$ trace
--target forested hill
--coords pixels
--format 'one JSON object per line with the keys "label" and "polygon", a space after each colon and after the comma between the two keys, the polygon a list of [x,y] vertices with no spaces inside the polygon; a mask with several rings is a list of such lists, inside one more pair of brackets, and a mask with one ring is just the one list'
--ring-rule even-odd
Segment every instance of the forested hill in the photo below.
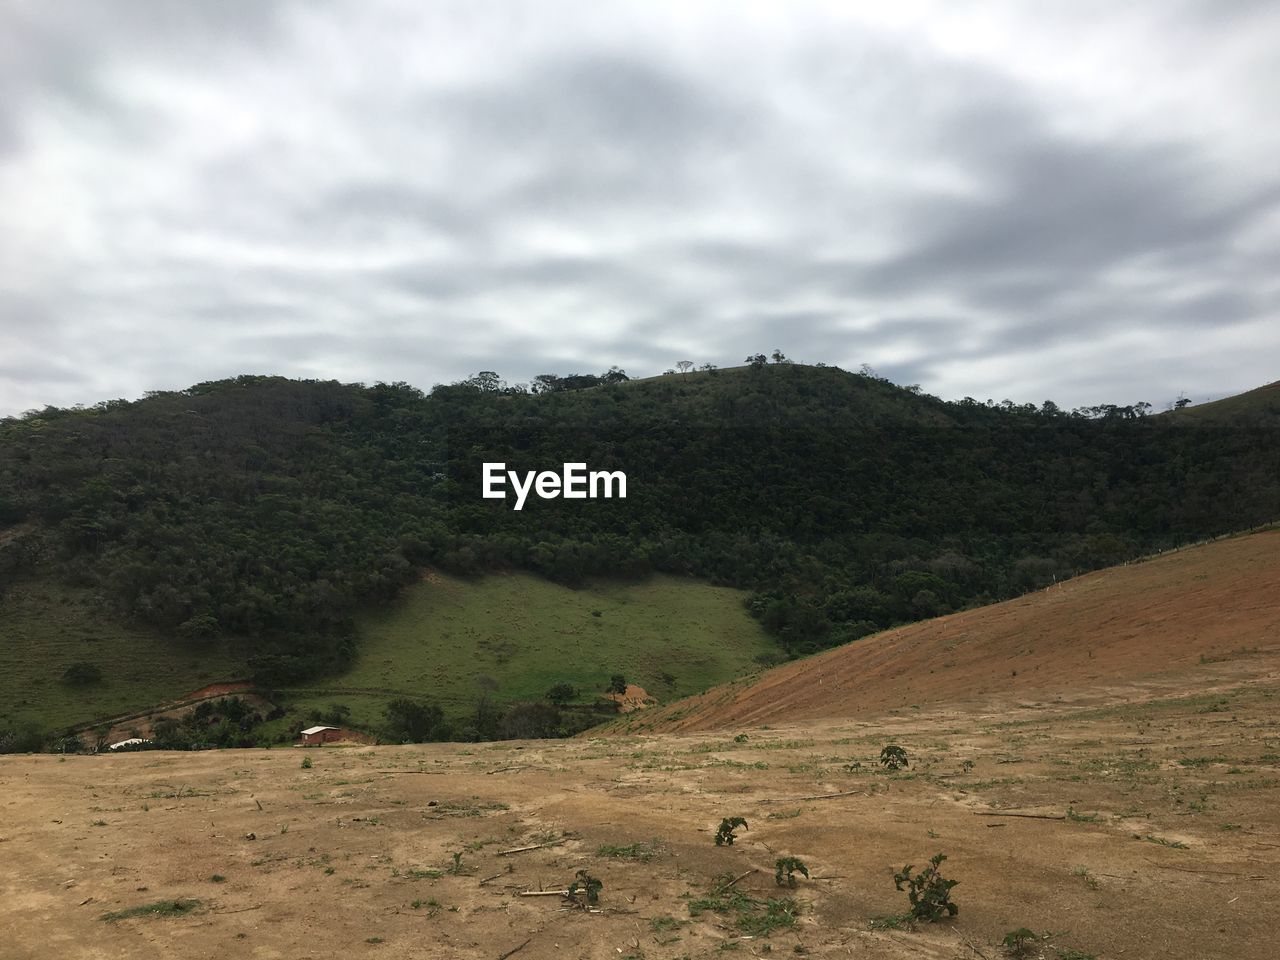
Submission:
{"label": "forested hill", "polygon": [[[945,401],[837,368],[758,363],[748,367],[627,382],[619,370],[601,377],[539,378],[536,393],[506,387],[492,374],[424,393],[402,384],[369,387],[249,376],[75,410],[49,409],[0,422],[0,591],[22,577],[55,577],[93,590],[108,616],[151,624],[192,645],[228,635],[252,640],[253,666],[264,679],[284,679],[338,666],[354,646],[350,616],[357,604],[385,602],[429,565],[465,574],[521,567],[569,584],[591,577],[642,577],[654,570],[693,575],[753,590],[753,611],[789,650],[800,653],[852,639],[879,628],[1021,593],[1062,576],[1280,517],[1280,416],[1268,406],[1231,407],[1229,417],[1148,415],[1145,405],[1105,407],[1069,413],[1055,407]],[[502,460],[513,470],[556,469],[567,460],[627,473],[626,500],[529,500],[522,511],[481,496],[481,463]]]}

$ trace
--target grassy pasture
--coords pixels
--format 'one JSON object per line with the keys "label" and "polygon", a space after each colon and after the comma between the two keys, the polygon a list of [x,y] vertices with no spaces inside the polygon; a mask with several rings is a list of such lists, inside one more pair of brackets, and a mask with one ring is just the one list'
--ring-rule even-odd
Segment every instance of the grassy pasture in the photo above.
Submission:
{"label": "grassy pasture", "polygon": [[363,614],[358,620],[361,642],[359,660],[348,673],[289,691],[291,702],[307,707],[339,702],[351,707],[354,723],[378,721],[386,699],[404,695],[435,699],[453,716],[470,710],[488,677],[496,683],[493,698],[505,702],[539,698],[556,682],[567,682],[590,696],[604,690],[611,675],[619,672],[663,701],[697,692],[760,668],[754,657],[777,648],[743,607],[740,591],[672,577],[655,577],[638,584],[599,583],[576,591],[529,575],[513,574],[468,581],[437,575],[409,589],[397,603]]}
{"label": "grassy pasture", "polygon": [[[52,578],[14,584],[0,600],[0,726],[33,727],[50,731],[104,717],[136,712],[182,695],[205,684],[241,676],[243,668],[219,646],[192,650],[149,629],[128,627],[101,617],[87,592],[57,584]],[[103,681],[80,686],[69,685],[60,678],[67,667],[76,662],[88,662],[101,669]]]}

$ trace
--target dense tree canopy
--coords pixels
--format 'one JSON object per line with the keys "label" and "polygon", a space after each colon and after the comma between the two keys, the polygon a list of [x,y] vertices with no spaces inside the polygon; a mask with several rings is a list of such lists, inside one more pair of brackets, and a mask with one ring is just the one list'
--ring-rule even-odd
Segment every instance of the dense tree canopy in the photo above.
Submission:
{"label": "dense tree canopy", "polygon": [[[405,384],[356,385],[247,376],[85,409],[48,409],[0,422],[0,587],[20,576],[53,575],[97,589],[109,614],[152,624],[193,645],[228,636],[253,640],[253,668],[267,681],[338,667],[355,649],[350,615],[357,604],[386,602],[430,564],[463,574],[522,567],[571,585],[594,576],[636,578],[660,569],[750,589],[752,610],[792,653],[815,650],[886,626],[1016,594],[1059,578],[1157,549],[1276,519],[1280,512],[1280,454],[1274,413],[1235,411],[1229,421],[1150,414],[1145,403],[1066,412],[1054,406],[942,401],[863,373],[777,362],[633,382],[616,367],[602,375],[542,376],[531,387],[509,386],[491,371],[426,394]],[[519,471],[553,469],[568,461],[628,474],[627,500],[529,500],[522,512],[481,496],[481,463],[498,460]]]}

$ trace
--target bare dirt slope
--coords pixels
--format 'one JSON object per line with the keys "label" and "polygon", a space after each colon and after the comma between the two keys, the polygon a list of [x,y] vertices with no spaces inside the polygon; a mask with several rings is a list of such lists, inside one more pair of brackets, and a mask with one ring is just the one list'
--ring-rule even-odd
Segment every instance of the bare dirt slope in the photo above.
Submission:
{"label": "bare dirt slope", "polygon": [[968,702],[995,705],[1023,698],[1116,696],[1128,682],[1167,675],[1176,689],[1202,660],[1235,659],[1246,675],[1254,668],[1246,661],[1280,649],[1280,531],[1268,531],[1214,542],[1078,577],[1022,598],[889,631],[635,717],[614,729],[637,731],[705,730],[797,719],[870,716],[913,705]]}

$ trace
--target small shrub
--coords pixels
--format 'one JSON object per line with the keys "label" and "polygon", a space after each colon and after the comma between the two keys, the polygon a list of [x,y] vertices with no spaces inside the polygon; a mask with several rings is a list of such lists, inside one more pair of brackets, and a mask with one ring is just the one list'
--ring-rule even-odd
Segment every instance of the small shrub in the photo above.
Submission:
{"label": "small shrub", "polygon": [[796,887],[795,873],[799,871],[806,879],[810,877],[806,865],[796,857],[790,856],[776,859],[775,881],[778,886],[787,886],[792,888]]}
{"label": "small shrub", "polygon": [[102,671],[97,665],[82,661],[69,665],[62,675],[63,682],[74,685],[87,685],[101,682],[103,678]]}
{"label": "small shrub", "polygon": [[947,858],[945,854],[939,853],[930,859],[930,865],[913,876],[910,863],[894,875],[895,888],[907,891],[911,906],[910,919],[928,922],[937,922],[945,917],[958,914],[958,907],[950,898],[950,890],[960,882],[943,878],[938,869]]}
{"label": "small shrub", "polygon": [[311,769],[313,765],[312,761],[310,757],[304,757],[301,763],[301,769]]}
{"label": "small shrub", "polygon": [[580,893],[584,895],[586,905],[596,905],[599,901],[599,894],[603,887],[603,883],[589,874],[585,869],[579,869],[576,874],[575,879],[570,885],[567,892],[570,899],[576,899]]}
{"label": "small shrub", "polygon": [[1028,928],[1023,927],[1006,933],[1001,943],[1007,956],[1013,960],[1022,960],[1031,956],[1041,938]]}
{"label": "small shrub", "polygon": [[744,733],[740,733],[733,738],[735,743],[744,743],[748,742],[748,735]]}
{"label": "small shrub", "polygon": [[749,829],[746,820],[741,817],[723,818],[715,834],[715,845],[733,845],[736,838],[734,832],[738,827]]}
{"label": "small shrub", "polygon": [[887,745],[882,750],[879,757],[879,761],[886,769],[895,771],[908,767],[908,755],[905,749],[896,745]]}
{"label": "small shrub", "polygon": [[558,706],[564,706],[571,702],[577,695],[577,690],[570,684],[563,682],[558,682],[550,687],[545,694],[545,698],[552,703]]}

